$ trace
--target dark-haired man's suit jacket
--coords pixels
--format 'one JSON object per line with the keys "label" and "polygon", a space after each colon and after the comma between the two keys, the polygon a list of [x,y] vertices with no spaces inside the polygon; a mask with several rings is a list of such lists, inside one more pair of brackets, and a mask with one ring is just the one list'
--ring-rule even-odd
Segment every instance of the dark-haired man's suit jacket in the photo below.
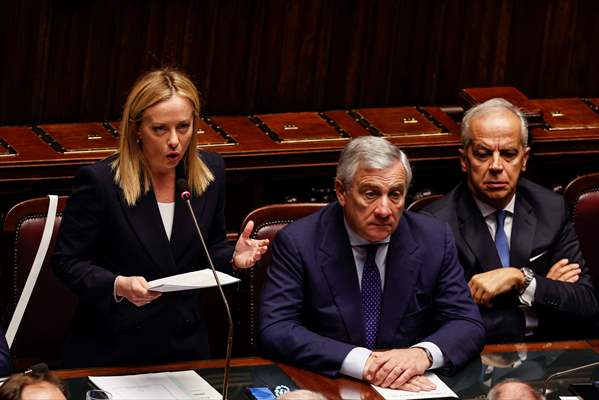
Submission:
{"label": "dark-haired man's suit jacket", "polygon": [[[344,221],[342,207],[336,202],[316,213],[290,224],[278,233],[272,245],[273,259],[268,271],[260,308],[260,328],[261,348],[264,355],[329,375],[337,374],[347,354],[356,346],[366,347],[361,306],[361,297],[355,263]],[[443,351],[447,367],[458,367],[480,352],[483,344],[484,330],[479,313],[469,294],[457,256],[452,234],[448,226],[428,217],[404,211],[397,229],[391,236],[387,256],[380,328],[376,348],[405,348],[423,341],[433,342]]]}
{"label": "dark-haired man's suit jacket", "polygon": [[[116,276],[143,276],[147,281],[205,268],[208,264],[184,202],[176,195],[171,241],[167,237],[154,194],[151,190],[133,206],[126,205],[121,189],[115,184],[111,163],[113,157],[81,169],[76,178],[77,188],[69,198],[63,216],[53,264],[56,275],[78,295],[79,300],[75,316],[63,352],[62,367],[83,367],[168,362],[210,357],[206,315],[201,308],[198,290],[166,293],[148,304],[138,308],[126,299],[117,303],[113,297],[113,286]],[[233,250],[227,243],[224,216],[225,186],[225,174],[223,159],[215,153],[200,152],[201,157],[216,178],[200,197],[193,197],[191,202],[215,265],[231,268],[229,264]]]}
{"label": "dark-haired man's suit jacket", "polygon": [[0,330],[0,377],[3,377],[9,375],[11,371],[11,367],[10,356],[8,345],[2,330]]}
{"label": "dark-haired man's suit jacket", "polygon": [[[561,196],[522,177],[517,188],[510,247],[510,264],[515,267],[529,267],[534,271],[537,284],[533,306],[539,317],[539,325],[536,338],[562,338],[566,335],[581,334],[582,317],[592,317],[599,309],[594,291],[565,202]],[[461,264],[464,268],[466,282],[470,280],[473,275],[501,267],[501,263],[494,243],[484,219],[467,185],[464,181],[442,198],[423,209],[423,213],[431,215],[449,224],[454,234]],[[523,340],[525,331],[525,318],[519,306],[517,293],[508,293],[496,299],[491,308],[481,307],[481,313],[485,322],[488,336],[500,340]],[[570,263],[579,263],[582,270],[578,283],[566,283],[546,278],[549,268],[562,258],[568,258]]]}

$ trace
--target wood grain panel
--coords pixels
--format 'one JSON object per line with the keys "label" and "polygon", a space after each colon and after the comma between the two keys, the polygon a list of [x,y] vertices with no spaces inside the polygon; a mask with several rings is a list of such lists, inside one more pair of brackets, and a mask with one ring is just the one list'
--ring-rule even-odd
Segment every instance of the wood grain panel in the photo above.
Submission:
{"label": "wood grain panel", "polygon": [[0,3],[0,126],[118,120],[124,97],[138,75],[149,69],[169,64],[186,70],[201,88],[208,115],[239,115],[411,105],[455,105],[460,88],[483,86],[516,86],[530,98],[573,97],[596,97],[599,90],[596,72],[599,68],[599,2],[588,0],[473,1],[353,0],[275,0],[239,1],[92,0],[83,2],[64,0],[25,0]]}

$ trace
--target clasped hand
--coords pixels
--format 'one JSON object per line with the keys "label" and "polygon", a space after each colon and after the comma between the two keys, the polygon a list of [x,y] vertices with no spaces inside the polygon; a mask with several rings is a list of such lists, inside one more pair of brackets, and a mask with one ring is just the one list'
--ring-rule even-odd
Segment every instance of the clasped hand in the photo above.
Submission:
{"label": "clasped hand", "polygon": [[422,375],[430,366],[430,362],[424,350],[420,348],[409,348],[407,349],[396,349],[385,351],[376,351],[372,352],[366,363],[364,368],[363,379],[368,382],[378,386],[404,390],[413,392],[434,390],[436,387],[431,381]]}
{"label": "clasped hand", "polygon": [[254,221],[248,221],[235,246],[235,251],[233,259],[234,267],[239,268],[248,268],[253,266],[262,256],[268,249],[269,239],[259,240],[251,239],[250,236],[254,226]]}

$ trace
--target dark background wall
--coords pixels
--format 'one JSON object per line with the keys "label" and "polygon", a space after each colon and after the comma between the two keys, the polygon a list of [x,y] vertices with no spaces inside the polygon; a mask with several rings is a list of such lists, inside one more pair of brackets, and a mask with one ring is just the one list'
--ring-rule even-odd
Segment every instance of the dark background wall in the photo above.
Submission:
{"label": "dark background wall", "polygon": [[177,66],[189,72],[202,90],[208,114],[237,114],[415,104],[438,105],[455,104],[460,88],[474,86],[514,85],[532,98],[599,95],[599,2],[594,0],[402,0],[359,1],[341,0],[237,0],[45,0],[1,0],[0,5],[0,125],[108,120],[117,120],[124,97],[136,77],[145,70],[165,64]]}

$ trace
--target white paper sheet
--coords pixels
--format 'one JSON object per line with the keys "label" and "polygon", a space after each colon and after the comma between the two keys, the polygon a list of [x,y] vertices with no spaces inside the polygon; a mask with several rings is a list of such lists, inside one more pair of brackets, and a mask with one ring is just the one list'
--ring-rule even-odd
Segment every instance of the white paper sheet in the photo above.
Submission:
{"label": "white paper sheet", "polygon": [[423,375],[427,378],[434,384],[436,385],[436,389],[428,392],[423,391],[419,392],[413,392],[383,388],[373,385],[374,388],[384,399],[393,400],[422,399],[427,399],[443,397],[450,397],[459,398],[436,374],[430,372]]}
{"label": "white paper sheet", "polygon": [[[203,270],[190,272],[159,279],[148,282],[150,290],[162,292],[167,292],[205,288],[217,286],[211,269],[205,269]],[[221,285],[225,285],[239,282],[239,279],[219,271],[217,273]]]}
{"label": "white paper sheet", "polygon": [[183,371],[117,376],[106,376],[102,377],[94,376],[88,378],[98,387],[111,393],[114,400],[133,400],[162,399],[166,400],[175,399],[218,400],[222,399],[222,395],[217,391],[199,375],[193,370]]}

